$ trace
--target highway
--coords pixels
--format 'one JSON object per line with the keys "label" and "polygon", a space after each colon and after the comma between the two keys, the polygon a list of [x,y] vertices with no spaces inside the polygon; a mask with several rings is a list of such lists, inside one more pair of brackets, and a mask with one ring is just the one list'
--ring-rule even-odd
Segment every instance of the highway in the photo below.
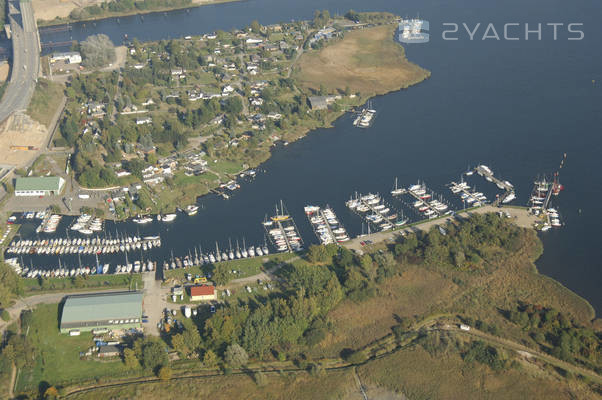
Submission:
{"label": "highway", "polygon": [[11,77],[0,103],[0,122],[2,122],[14,112],[26,110],[33,95],[38,75],[40,61],[38,35],[31,0],[22,0],[18,2],[14,0],[9,0],[9,16],[12,35],[13,58],[12,63]]}

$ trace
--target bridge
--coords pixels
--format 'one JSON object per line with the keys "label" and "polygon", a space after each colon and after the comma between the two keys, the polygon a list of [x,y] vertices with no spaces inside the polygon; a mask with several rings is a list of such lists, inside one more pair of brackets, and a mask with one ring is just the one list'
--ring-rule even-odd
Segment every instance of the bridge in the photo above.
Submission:
{"label": "bridge", "polygon": [[10,79],[0,103],[0,122],[2,122],[15,112],[25,112],[33,95],[39,72],[40,58],[40,42],[32,5],[30,0],[9,0],[8,6],[13,53],[12,58],[12,66]]}

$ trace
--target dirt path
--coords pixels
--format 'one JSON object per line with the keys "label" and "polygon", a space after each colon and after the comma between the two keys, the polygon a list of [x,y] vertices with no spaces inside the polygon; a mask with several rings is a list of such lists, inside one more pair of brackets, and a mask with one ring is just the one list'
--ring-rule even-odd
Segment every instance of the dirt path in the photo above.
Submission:
{"label": "dirt path", "polygon": [[[369,240],[375,243],[387,240],[393,240],[397,236],[403,233],[410,233],[417,230],[428,231],[432,226],[444,225],[448,222],[453,221],[454,217],[448,216],[449,217],[431,220],[427,220],[421,223],[395,231],[379,232],[355,238],[344,244],[344,246],[352,250],[359,250],[363,247],[361,243]],[[460,211],[455,214],[458,216],[468,216],[473,213],[481,213],[479,214],[494,212],[507,212],[514,223],[519,226],[525,228],[532,228],[535,221],[536,217],[528,213],[527,209],[510,207],[496,207],[489,205],[468,211]]]}
{"label": "dirt path", "polygon": [[602,377],[595,372],[558,359],[534,349],[532,349],[513,341],[486,333],[472,328],[468,331],[464,331],[459,329],[454,326],[448,326],[442,329],[457,334],[462,334],[477,337],[491,344],[513,350],[524,356],[536,358],[540,359],[552,365],[571,372],[575,374],[586,376],[594,381],[598,384],[602,384]]}

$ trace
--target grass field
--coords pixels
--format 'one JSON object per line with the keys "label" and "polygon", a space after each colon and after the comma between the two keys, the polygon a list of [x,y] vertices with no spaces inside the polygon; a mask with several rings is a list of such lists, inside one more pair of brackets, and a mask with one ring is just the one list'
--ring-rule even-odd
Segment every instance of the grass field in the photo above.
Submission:
{"label": "grass field", "polygon": [[29,106],[27,112],[33,119],[48,127],[60,103],[60,100],[63,95],[63,88],[60,84],[44,79],[39,79]]}
{"label": "grass field", "polygon": [[343,91],[347,86],[351,91],[371,96],[401,89],[420,82],[428,77],[430,73],[406,59],[404,48],[393,40],[395,26],[380,26],[346,33],[344,39],[334,44],[329,45],[318,51],[308,51],[301,56],[293,76],[305,88],[316,90],[322,85],[332,92],[336,90]]}
{"label": "grass field", "polygon": [[36,295],[45,292],[59,291],[63,292],[98,288],[125,288],[136,286],[140,289],[144,286],[140,275],[136,274],[125,274],[121,275],[102,275],[82,276],[81,279],[71,278],[47,278],[43,279],[31,278],[22,278],[25,295]]}
{"label": "grass field", "polygon": [[530,363],[523,363],[519,367],[497,372],[477,362],[471,363],[464,362],[458,354],[453,352],[431,355],[419,346],[409,349],[400,351],[384,358],[370,362],[358,368],[358,373],[364,384],[368,387],[367,393],[370,399],[372,393],[384,388],[398,393],[403,393],[410,399],[570,399],[591,399],[596,398],[592,392],[582,384],[576,381],[559,381],[556,373]]}
{"label": "grass field", "polygon": [[24,369],[20,371],[16,392],[36,390],[40,382],[46,381],[54,386],[63,383],[83,381],[108,376],[117,377],[129,375],[121,361],[104,361],[80,360],[79,353],[86,350],[93,345],[91,333],[83,333],[79,336],[72,337],[68,335],[59,333],[59,304],[45,304],[38,306],[34,312],[28,335],[37,349],[38,356],[35,361],[35,366],[31,369]]}
{"label": "grass field", "polygon": [[132,385],[122,388],[111,388],[70,396],[70,398],[79,400],[106,399],[129,399],[142,398],[150,400],[159,399],[189,398],[196,399],[235,399],[239,398],[250,399],[342,399],[359,400],[363,399],[355,383],[351,370],[328,372],[321,376],[312,376],[304,372],[294,374],[280,373],[265,373],[265,383],[260,385],[249,374],[206,378],[202,379],[190,379],[166,382]]}
{"label": "grass field", "polygon": [[519,301],[551,307],[571,315],[580,323],[587,326],[595,316],[591,305],[556,281],[538,273],[533,263],[540,251],[540,243],[534,231],[525,229],[524,244],[522,249],[514,254],[492,261],[488,271],[467,271],[429,266],[404,265],[402,275],[388,280],[377,287],[377,293],[374,297],[358,303],[346,300],[329,313],[329,318],[334,325],[333,333],[327,335],[325,340],[310,351],[314,357],[325,356],[329,357],[338,355],[345,348],[358,348],[366,345],[375,339],[391,332],[391,327],[397,324],[398,317],[424,316],[439,313],[459,314],[479,319],[500,329],[501,336],[537,347],[530,336],[517,326],[510,323],[499,311],[513,309]]}
{"label": "grass field", "polygon": [[[220,262],[214,265],[224,267],[231,275],[230,279],[242,278],[258,274],[263,270],[267,269],[296,257],[296,254],[287,253],[271,254],[267,256]],[[181,281],[185,281],[185,276],[188,272],[193,275],[199,274],[204,276],[210,269],[197,266],[186,269],[178,269],[165,271],[165,278],[173,278]],[[237,273],[233,273],[229,271],[237,271]]]}

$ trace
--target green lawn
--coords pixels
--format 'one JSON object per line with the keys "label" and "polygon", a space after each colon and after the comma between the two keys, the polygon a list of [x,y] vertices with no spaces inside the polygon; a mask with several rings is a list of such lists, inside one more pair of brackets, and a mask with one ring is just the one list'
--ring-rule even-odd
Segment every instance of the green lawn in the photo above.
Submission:
{"label": "green lawn", "polygon": [[18,391],[36,391],[40,382],[45,381],[53,385],[59,385],[65,383],[83,381],[109,376],[118,377],[127,375],[131,372],[126,370],[124,364],[119,360],[112,361],[84,360],[80,359],[79,353],[84,352],[93,345],[91,333],[83,333],[79,336],[72,337],[66,334],[59,334],[59,304],[45,304],[39,306],[34,310],[28,336],[35,346],[37,355],[34,367],[30,369],[24,369],[20,371],[16,387]]}
{"label": "green lawn", "polygon": [[243,169],[242,164],[239,162],[233,161],[223,160],[216,163],[210,163],[208,166],[210,169],[219,173],[231,174],[235,174],[239,172]]}
{"label": "green lawn", "polygon": [[[232,279],[242,278],[258,274],[263,270],[287,261],[295,257],[295,254],[287,253],[280,253],[278,254],[271,254],[267,256],[228,261],[216,263],[216,266],[223,266],[229,273],[229,278]],[[188,272],[193,275],[205,275],[212,269],[208,266],[202,267],[197,266],[186,269],[169,270],[165,272],[165,277],[185,281],[185,276]],[[238,273],[229,272],[234,270]]]}
{"label": "green lawn", "polygon": [[60,84],[44,79],[39,79],[29,106],[27,112],[32,118],[48,127],[60,103],[60,100],[63,96],[63,88]]}
{"label": "green lawn", "polygon": [[136,283],[139,290],[144,286],[140,275],[135,274],[133,275],[125,274],[123,275],[104,275],[82,276],[75,278],[64,278],[56,277],[40,279],[36,278],[22,278],[23,286],[26,295],[36,295],[42,292],[80,290],[103,288],[124,288],[135,287]]}

